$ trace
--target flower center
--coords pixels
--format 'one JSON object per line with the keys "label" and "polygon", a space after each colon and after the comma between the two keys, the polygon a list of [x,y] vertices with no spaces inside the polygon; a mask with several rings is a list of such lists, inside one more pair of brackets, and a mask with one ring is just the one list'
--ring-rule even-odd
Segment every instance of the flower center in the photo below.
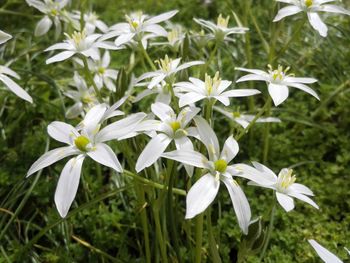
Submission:
{"label": "flower center", "polygon": [[105,73],[105,68],[103,67],[99,67],[98,69],[98,73],[102,75]]}
{"label": "flower center", "polygon": [[305,0],[305,4],[308,8],[312,6],[313,4],[313,0]]}
{"label": "flower center", "polygon": [[172,59],[169,59],[169,58],[166,54],[164,59],[160,59],[155,61],[158,65],[161,70],[168,73],[171,71],[171,67]]}
{"label": "flower center", "polygon": [[76,31],[68,38],[72,39],[76,48],[76,49],[81,51],[86,49],[85,41],[86,37],[86,33],[85,28],[83,31],[79,32]]}
{"label": "flower center", "polygon": [[219,72],[216,72],[216,73],[213,79],[208,75],[206,73],[205,78],[205,87],[207,91],[208,95],[211,95],[213,91],[213,90],[217,90],[221,82],[221,78],[219,76]]}
{"label": "flower center", "polygon": [[233,112],[232,114],[234,118],[239,118],[241,116],[240,112],[236,111],[237,112]]}
{"label": "flower center", "polygon": [[285,77],[290,68],[291,67],[287,67],[285,70],[280,64],[277,69],[274,70],[271,65],[268,65],[269,70],[268,71],[272,80],[278,82],[282,81]]}
{"label": "flower center", "polygon": [[75,146],[80,150],[84,152],[87,152],[88,150],[88,145],[90,144],[90,140],[86,137],[81,135],[82,136],[78,136],[74,141]]}
{"label": "flower center", "polygon": [[217,25],[218,27],[227,28],[228,26],[229,19],[230,17],[228,16],[225,18],[222,17],[222,15],[221,13],[217,19]]}
{"label": "flower center", "polygon": [[227,166],[227,162],[225,160],[221,159],[218,160],[214,162],[215,170],[221,173],[224,173],[226,170]]}
{"label": "flower center", "polygon": [[181,33],[181,30],[178,28],[174,28],[169,32],[167,37],[170,44],[174,45],[177,40],[178,40]]}
{"label": "flower center", "polygon": [[50,12],[51,15],[53,16],[57,16],[58,14],[58,10],[56,9],[52,9]]}
{"label": "flower center", "polygon": [[278,183],[279,187],[285,190],[286,189],[293,184],[296,180],[296,176],[291,174],[293,173],[293,170],[291,169],[283,169],[280,173],[278,177]]}
{"label": "flower center", "polygon": [[181,126],[180,122],[176,121],[172,121],[174,122],[170,122],[170,125],[173,131],[174,132],[176,132],[179,128],[180,130]]}

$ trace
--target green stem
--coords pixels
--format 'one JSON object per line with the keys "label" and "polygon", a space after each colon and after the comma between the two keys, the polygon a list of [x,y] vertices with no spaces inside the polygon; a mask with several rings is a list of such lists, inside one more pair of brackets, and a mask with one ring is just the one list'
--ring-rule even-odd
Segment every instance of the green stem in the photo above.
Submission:
{"label": "green stem", "polygon": [[[266,237],[262,251],[259,258],[260,263],[262,261],[264,257],[268,246],[270,241],[272,232],[273,230],[274,220],[276,208],[276,200],[275,196],[273,196],[273,200],[271,212],[269,225],[268,228]],[[275,191],[273,194],[275,195]]]}
{"label": "green stem", "polygon": [[87,59],[85,56],[81,56],[84,66],[84,68],[83,68],[85,76],[89,82],[93,87],[96,94],[100,103],[103,103],[103,100],[100,92],[97,86],[89,69]]}
{"label": "green stem", "polygon": [[265,112],[271,103],[271,97],[269,96],[264,106],[260,110],[258,113],[245,129],[243,129],[239,135],[235,138],[237,142],[238,141],[244,136],[244,135],[248,133],[249,130],[256,122]]}
{"label": "green stem", "polygon": [[206,214],[207,220],[207,227],[209,239],[209,246],[212,257],[212,262],[215,263],[221,263],[221,260],[218,249],[213,232],[211,220],[211,210],[210,206],[207,210]]}
{"label": "green stem", "polygon": [[166,251],[166,246],[164,241],[163,238],[160,221],[159,216],[159,208],[157,208],[153,207],[153,211],[155,223],[156,229],[156,235],[158,240],[162,258],[162,262],[167,263],[168,261]]}
{"label": "green stem", "polygon": [[195,263],[201,263],[201,255],[202,247],[203,221],[204,213],[202,213],[198,215],[195,220],[195,245],[196,243],[195,250]]}
{"label": "green stem", "polygon": [[[264,139],[263,156],[263,163],[266,163],[268,158],[269,147],[270,137],[270,123],[266,123],[264,134]],[[271,112],[271,100],[270,98],[267,102],[267,108],[266,112],[267,116],[269,116]]]}
{"label": "green stem", "polygon": [[152,69],[152,70],[156,71],[157,69],[151,58],[149,56],[147,52],[144,48],[141,41],[139,41],[139,47],[141,51],[142,54],[147,61],[149,65]]}
{"label": "green stem", "polygon": [[[137,175],[128,170],[124,170],[123,173],[124,174],[137,180],[145,184],[155,188],[157,189],[166,190],[168,189],[168,186],[163,185],[152,181],[145,178]],[[184,196],[186,196],[186,191],[181,189],[175,188],[173,188],[172,192],[179,195]]]}

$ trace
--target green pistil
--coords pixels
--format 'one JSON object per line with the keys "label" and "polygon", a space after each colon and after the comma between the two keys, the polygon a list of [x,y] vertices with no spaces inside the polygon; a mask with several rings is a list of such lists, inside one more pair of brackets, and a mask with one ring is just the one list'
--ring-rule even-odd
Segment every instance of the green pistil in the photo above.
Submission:
{"label": "green pistil", "polygon": [[88,151],[87,147],[90,142],[90,141],[87,137],[83,136],[81,136],[77,137],[74,141],[74,143],[78,149],[84,152]]}
{"label": "green pistil", "polygon": [[313,0],[305,0],[305,4],[308,8],[312,6],[313,4]]}
{"label": "green pistil", "polygon": [[215,170],[221,173],[224,173],[226,170],[227,166],[227,162],[225,160],[221,159],[218,160],[214,162]]}
{"label": "green pistil", "polygon": [[172,122],[171,121],[170,125],[173,131],[176,132],[179,128],[180,130],[181,126],[180,122],[176,121]]}

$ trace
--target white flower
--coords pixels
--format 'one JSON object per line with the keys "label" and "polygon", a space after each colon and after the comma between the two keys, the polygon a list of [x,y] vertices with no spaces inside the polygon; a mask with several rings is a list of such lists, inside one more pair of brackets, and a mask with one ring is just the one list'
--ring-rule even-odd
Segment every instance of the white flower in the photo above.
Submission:
{"label": "white flower", "polygon": [[204,27],[210,30],[212,33],[210,36],[211,38],[215,38],[220,41],[227,40],[231,40],[227,37],[233,34],[243,34],[250,29],[243,27],[228,27],[229,17],[223,18],[221,13],[217,19],[217,25],[212,22],[201,19],[198,19],[194,18],[194,21]]}
{"label": "white flower", "polygon": [[131,14],[130,16],[126,15],[127,23],[119,23],[111,27],[110,28],[110,32],[104,35],[103,39],[107,39],[117,37],[115,40],[115,45],[118,47],[123,45],[129,42],[136,37],[136,42],[142,39],[144,33],[151,33],[152,37],[162,36],[166,37],[167,33],[165,29],[161,26],[157,24],[164,21],[169,19],[175,15],[179,11],[175,10],[161,14],[157,16],[151,17],[140,12]]}
{"label": "white flower", "polygon": [[256,69],[236,68],[234,69],[250,73],[238,79],[236,82],[241,82],[253,80],[261,81],[265,81],[268,85],[268,91],[276,107],[287,99],[289,95],[289,91],[288,87],[291,87],[299,89],[313,96],[319,100],[317,93],[305,84],[309,84],[317,82],[317,80],[313,78],[305,78],[295,77],[292,75],[287,75],[287,71],[289,70],[289,67],[284,70],[282,66],[279,66],[278,69],[274,70],[272,68],[269,64],[269,68],[268,72]]}
{"label": "white flower", "polygon": [[68,1],[69,0],[42,0],[44,1],[36,0],[26,0],[27,4],[30,6],[32,6],[37,9],[41,12],[45,14],[45,15],[38,23],[35,29],[35,36],[41,36],[47,33],[51,27],[53,23],[55,24],[56,28],[56,35],[59,35],[62,27],[61,24],[62,17],[61,16],[61,10],[67,5]]}
{"label": "white flower", "polygon": [[7,33],[0,30],[0,44],[2,44],[6,42],[10,39],[12,38],[12,36],[8,34]]}
{"label": "white flower", "polygon": [[30,168],[26,176],[28,176],[68,156],[78,155],[68,161],[62,171],[58,182],[55,194],[55,202],[61,217],[65,217],[74,199],[77,192],[83,161],[88,156],[97,162],[113,169],[118,172],[122,172],[123,169],[112,149],[104,142],[113,139],[117,139],[131,131],[139,121],[145,117],[145,114],[138,114],[138,121],[135,114],[111,124],[99,131],[101,122],[113,115],[115,105],[109,108],[103,104],[99,104],[92,108],[86,115],[83,121],[75,128],[69,124],[57,121],[50,123],[47,129],[50,136],[56,140],[68,144],[68,146],[61,147],[50,151],[41,156]]}
{"label": "white flower", "polygon": [[[111,91],[115,91],[116,89],[115,83],[117,79],[118,75],[118,71],[109,68],[110,62],[110,55],[107,49],[101,59],[100,53],[98,59],[94,60],[89,59],[87,62],[88,62],[88,66],[90,70],[94,75],[94,81],[97,87],[100,89],[104,86]],[[75,61],[82,66],[84,66],[82,61],[80,59],[76,59]]]}
{"label": "white flower", "polygon": [[117,49],[109,43],[100,40],[101,34],[94,34],[88,35],[84,29],[82,32],[75,32],[70,36],[67,34],[65,34],[67,38],[64,42],[55,44],[46,49],[45,51],[60,50],[65,50],[54,56],[46,60],[46,64],[54,63],[65,60],[71,57],[76,54],[80,54],[86,57],[90,57],[95,60],[99,60],[99,53],[98,48],[111,49]]}
{"label": "white flower", "polygon": [[166,55],[164,59],[160,59],[155,62],[159,65],[159,70],[142,74],[136,81],[138,82],[148,78],[152,78],[151,82],[149,83],[148,88],[151,89],[160,83],[164,80],[167,80],[167,78],[173,78],[174,74],[178,72],[192,66],[204,64],[204,62],[200,61],[195,61],[187,62],[183,64],[179,65],[181,60],[181,58],[174,59],[168,59],[170,58]]}
{"label": "white flower", "polygon": [[[251,212],[249,204],[244,193],[237,183],[233,178],[233,175],[242,176],[233,166],[229,164],[239,151],[239,146],[232,136],[227,139],[221,152],[220,151],[218,139],[214,132],[206,121],[202,118],[198,116],[194,118],[200,139],[205,145],[209,156],[209,160],[201,153],[191,150],[178,150],[164,153],[162,157],[172,159],[185,164],[208,170],[208,172],[197,181],[188,192],[186,200],[186,219],[192,218],[201,213],[213,202],[219,190],[220,185],[220,181],[224,183],[229,193],[238,221],[240,227],[245,234],[247,234],[251,216]],[[243,175],[244,177],[261,183],[266,182],[254,175]]]}
{"label": "white flower", "polygon": [[[83,17],[84,23],[85,21],[85,26],[84,28],[88,34],[91,34],[95,32],[96,28],[100,30],[101,32],[106,33],[109,29],[107,25],[101,20],[99,19],[98,15],[94,12],[87,12],[89,13],[84,13]],[[72,18],[79,21],[81,17],[81,12],[76,10],[72,16]]]}
{"label": "white flower", "polygon": [[[254,115],[244,114],[243,114],[238,111],[233,112],[225,110],[221,108],[214,106],[214,110],[215,110],[221,113],[230,119],[236,122],[240,125],[245,129],[253,120],[255,117]],[[278,118],[272,117],[267,117],[265,118],[261,117],[256,120],[256,123],[259,123],[276,122],[278,123],[282,121]]]}
{"label": "white flower", "polygon": [[150,44],[153,46],[169,46],[174,49],[172,50],[178,51],[185,38],[185,34],[183,29],[181,25],[177,24],[173,24],[169,22],[168,24],[169,24],[167,28],[169,31],[167,34],[167,42],[156,42]]}
{"label": "white flower", "polygon": [[307,196],[314,196],[313,192],[307,187],[299,183],[295,183],[297,177],[293,173],[292,169],[285,168],[281,170],[277,177],[275,173],[265,166],[257,162],[252,162],[255,168],[244,164],[238,164],[234,167],[241,172],[246,175],[255,175],[263,178],[267,181],[265,183],[249,182],[249,184],[266,188],[272,189],[276,192],[276,196],[277,200],[284,209],[288,212],[294,209],[294,202],[293,197],[305,202],[309,204],[318,209],[318,205],[310,198]]}
{"label": "white flower", "polygon": [[308,241],[313,248],[314,248],[316,252],[322,260],[326,263],[343,263],[343,261],[338,258],[338,257],[322,246],[317,242],[315,240],[311,239],[312,240],[308,240]]}
{"label": "white flower", "polygon": [[93,87],[88,88],[86,83],[84,79],[76,72],[75,71],[73,79],[74,81],[74,87],[78,88],[76,89],[78,90],[68,90],[63,94],[75,101],[75,104],[67,110],[66,115],[67,118],[75,118],[79,116],[80,115],[84,115],[84,111],[87,111],[94,106],[98,104],[98,100],[94,91]]}
{"label": "white flower", "polygon": [[[169,105],[171,101],[171,95],[169,91],[168,87],[165,81],[161,81],[160,83],[155,86],[151,89],[146,89],[141,92],[134,98],[133,103],[135,103],[141,100],[147,96],[154,94],[157,94],[155,101],[156,102],[161,102],[165,104]],[[138,83],[134,84],[134,88],[135,87],[141,86],[140,87],[149,85],[149,82],[140,82],[142,83]]]}
{"label": "white flower", "polygon": [[14,93],[19,97],[31,103],[33,102],[33,101],[30,95],[22,88],[9,77],[12,77],[18,79],[20,79],[20,76],[15,72],[9,68],[4,66],[0,66],[0,81],[4,83],[4,84],[8,89]]}
{"label": "white flower", "polygon": [[350,15],[350,12],[341,7],[335,5],[327,4],[326,3],[332,2],[335,0],[276,0],[276,1],[285,3],[289,4],[289,5],[280,9],[273,21],[275,22],[279,21],[284,18],[301,12],[306,12],[309,22],[314,29],[319,32],[322,37],[326,37],[328,29],[324,22],[321,19],[318,12],[341,13],[340,14]]}
{"label": "white flower", "polygon": [[219,77],[219,72],[217,72],[213,78],[206,74],[204,82],[199,79],[191,77],[189,78],[190,82],[179,82],[174,84],[177,94],[179,98],[179,106],[182,107],[196,102],[205,99],[210,99],[212,98],[218,100],[226,106],[230,104],[229,98],[234,97],[242,97],[254,95],[260,93],[260,91],[253,89],[240,89],[225,91],[232,83],[231,81],[223,80]]}
{"label": "white flower", "polygon": [[[193,150],[193,145],[188,136],[193,134],[191,133],[192,128],[188,126],[192,119],[197,115],[200,110],[199,108],[195,108],[187,107],[181,110],[181,111],[177,116],[171,107],[163,103],[158,102],[151,105],[152,112],[161,120],[157,123],[153,122],[151,126],[143,129],[146,131],[157,131],[159,133],[151,139],[142,152],[139,157],[136,164],[136,171],[139,172],[145,168],[150,166],[155,163],[164,152],[170,143],[174,140],[177,149],[182,150]],[[193,167],[185,166],[187,173],[191,176],[193,172]]]}

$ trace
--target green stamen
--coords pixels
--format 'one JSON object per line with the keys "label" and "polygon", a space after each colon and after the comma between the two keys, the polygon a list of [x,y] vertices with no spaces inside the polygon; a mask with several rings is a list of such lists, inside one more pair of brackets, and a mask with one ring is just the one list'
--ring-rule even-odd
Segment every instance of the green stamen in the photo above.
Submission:
{"label": "green stamen", "polygon": [[78,149],[84,152],[88,151],[87,147],[90,142],[90,141],[87,137],[83,136],[81,136],[77,137],[74,141],[74,143]]}

